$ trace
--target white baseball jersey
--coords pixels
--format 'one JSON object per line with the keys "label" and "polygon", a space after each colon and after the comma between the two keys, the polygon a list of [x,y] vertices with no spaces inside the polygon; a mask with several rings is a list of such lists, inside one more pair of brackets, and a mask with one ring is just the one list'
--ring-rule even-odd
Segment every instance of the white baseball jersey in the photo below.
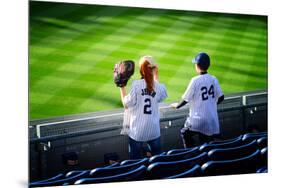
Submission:
{"label": "white baseball jersey", "polygon": [[137,141],[149,141],[158,138],[160,135],[160,121],[159,108],[158,103],[162,102],[167,96],[166,89],[164,85],[154,81],[154,93],[149,94],[146,88],[146,83],[144,79],[140,79],[142,80],[137,80],[132,83],[132,87],[128,95],[124,96],[124,103],[128,108],[129,118],[127,113],[127,116],[130,126],[128,133],[129,137]]}
{"label": "white baseball jersey", "polygon": [[223,94],[217,79],[213,76],[207,73],[193,77],[186,90],[182,97],[182,99],[190,103],[190,108],[189,115],[185,123],[185,127],[189,127],[191,131],[196,131],[209,136],[214,134],[218,134],[220,133],[218,116],[217,111],[217,102],[219,97],[223,95]]}

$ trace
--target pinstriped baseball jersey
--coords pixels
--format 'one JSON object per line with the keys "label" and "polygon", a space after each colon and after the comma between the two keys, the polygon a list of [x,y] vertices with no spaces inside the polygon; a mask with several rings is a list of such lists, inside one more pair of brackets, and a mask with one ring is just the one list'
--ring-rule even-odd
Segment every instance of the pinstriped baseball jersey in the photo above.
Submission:
{"label": "pinstriped baseball jersey", "polygon": [[128,95],[124,96],[124,104],[128,107],[130,127],[128,133],[129,137],[137,141],[149,141],[158,138],[160,135],[160,121],[159,108],[158,103],[162,102],[167,96],[166,89],[164,85],[154,81],[154,91],[150,95],[147,91],[146,87],[146,83],[144,79],[140,79],[142,80],[137,80],[132,83],[132,87]]}
{"label": "pinstriped baseball jersey", "polygon": [[185,127],[189,127],[193,131],[197,131],[209,136],[215,134],[219,134],[220,130],[219,127],[219,123],[217,111],[217,101],[219,97],[223,95],[223,94],[217,79],[211,75],[206,73],[206,74],[199,75],[195,77],[193,77],[186,90],[182,97],[182,99],[190,103],[190,108],[189,115],[185,123]]}

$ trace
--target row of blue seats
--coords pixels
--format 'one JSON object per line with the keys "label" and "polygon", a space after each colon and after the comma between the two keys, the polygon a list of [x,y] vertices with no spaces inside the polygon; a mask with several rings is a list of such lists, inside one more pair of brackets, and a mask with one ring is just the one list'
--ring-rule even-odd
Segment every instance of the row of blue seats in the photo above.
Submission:
{"label": "row of blue seats", "polygon": [[222,141],[211,142],[197,147],[185,149],[179,149],[171,150],[165,153],[148,158],[136,160],[125,160],[120,163],[116,163],[110,166],[90,170],[72,171],[66,174],[60,174],[52,178],[31,183],[30,186],[45,186],[60,185],[79,184],[96,183],[120,181],[140,180],[149,179],[169,178],[188,177],[211,175],[234,174],[260,172],[266,172],[258,169],[262,168],[267,169],[267,133],[260,133],[258,134],[250,134],[242,135],[234,139]]}
{"label": "row of blue seats", "polygon": [[260,171],[261,168],[266,168],[266,160],[264,159],[267,154],[267,148],[260,150],[259,149],[249,155],[233,160],[213,161],[209,161],[206,151],[193,158],[180,161],[166,162],[159,162],[151,164],[147,168],[144,164],[145,158],[137,163],[121,166],[106,168],[97,168],[93,170],[77,171],[73,171],[69,173],[62,180],[63,175],[55,177],[59,179],[56,179],[43,181],[31,184],[31,186],[41,186],[64,185],[77,184],[100,183],[119,181],[124,181],[154,179],[167,178],[194,177],[199,176],[222,175],[233,174],[252,173]]}

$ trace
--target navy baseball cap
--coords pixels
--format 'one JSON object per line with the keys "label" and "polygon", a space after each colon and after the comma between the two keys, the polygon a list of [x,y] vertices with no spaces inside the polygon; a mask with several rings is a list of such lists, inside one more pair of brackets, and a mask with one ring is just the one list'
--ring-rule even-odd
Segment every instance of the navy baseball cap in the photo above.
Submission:
{"label": "navy baseball cap", "polygon": [[210,64],[210,59],[208,54],[203,52],[200,52],[192,61],[193,64],[199,64],[197,63],[204,64]]}

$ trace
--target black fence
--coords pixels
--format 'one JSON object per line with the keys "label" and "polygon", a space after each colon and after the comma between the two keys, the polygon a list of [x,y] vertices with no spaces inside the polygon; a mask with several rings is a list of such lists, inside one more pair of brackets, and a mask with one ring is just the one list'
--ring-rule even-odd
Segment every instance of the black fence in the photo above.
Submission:
{"label": "black fence", "polygon": [[[124,160],[128,158],[127,136],[119,135],[122,127],[123,109],[118,110],[93,113],[31,121],[29,125],[29,133],[30,143],[29,148],[30,181],[46,178],[57,174],[60,172],[80,169],[90,169],[104,165],[104,155],[112,153],[118,154],[119,160]],[[221,128],[221,139],[226,139],[233,138],[244,133],[256,131],[258,132],[267,131],[267,91],[256,91],[254,92],[240,93],[226,96],[224,102],[218,106],[219,117]],[[179,132],[184,123],[188,113],[188,105],[184,108],[176,110],[169,107],[169,104],[160,104],[161,137],[162,149],[167,151],[171,149],[182,148]],[[71,164],[64,161],[66,156],[72,156],[75,155],[75,163]]]}

